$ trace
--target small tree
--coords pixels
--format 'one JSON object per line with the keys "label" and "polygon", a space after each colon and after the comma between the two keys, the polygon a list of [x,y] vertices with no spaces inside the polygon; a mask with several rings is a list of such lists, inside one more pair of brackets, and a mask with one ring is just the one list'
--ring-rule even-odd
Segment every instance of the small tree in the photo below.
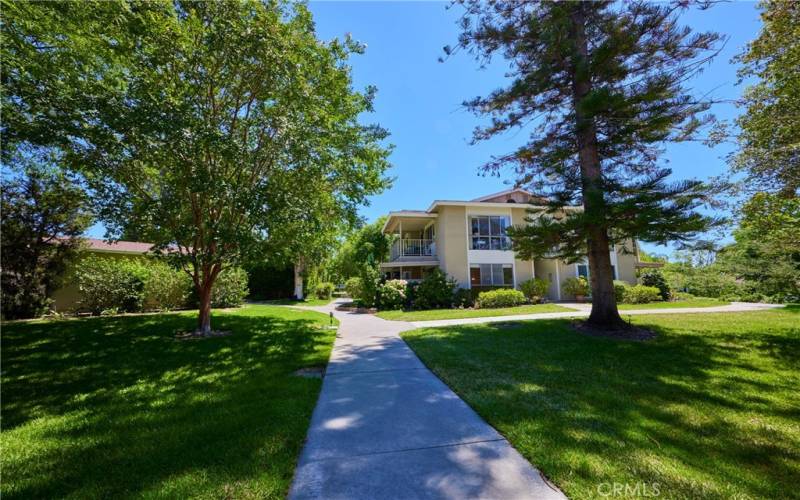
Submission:
{"label": "small tree", "polygon": [[536,201],[545,208],[532,209],[527,226],[510,230],[516,252],[524,259],[546,256],[574,261],[588,254],[593,302],[589,323],[599,328],[626,328],[616,308],[609,248],[631,239],[658,242],[689,240],[715,222],[695,211],[714,194],[698,181],[666,182],[671,170],[661,167],[658,161],[663,143],[687,139],[709,119],[700,117],[709,105],[696,99],[684,88],[685,82],[703,66],[720,37],[713,33],[694,34],[678,24],[677,13],[689,3],[668,5],[645,2],[536,2],[461,0],[466,7],[458,47],[470,50],[483,62],[500,52],[510,63],[510,85],[464,103],[471,111],[490,117],[491,123],[474,131],[474,141],[484,141],[517,127],[530,131],[530,140],[516,150],[494,158],[482,168],[486,173],[495,174],[510,166],[518,183],[544,195]]}
{"label": "small tree", "polygon": [[0,255],[2,259],[2,315],[8,319],[34,317],[44,312],[49,304],[48,298],[60,285],[68,264],[76,257],[81,241],[80,236],[88,227],[92,220],[85,193],[77,178],[61,169],[51,151],[32,150],[18,153],[9,158],[10,170],[3,164],[2,214]]}

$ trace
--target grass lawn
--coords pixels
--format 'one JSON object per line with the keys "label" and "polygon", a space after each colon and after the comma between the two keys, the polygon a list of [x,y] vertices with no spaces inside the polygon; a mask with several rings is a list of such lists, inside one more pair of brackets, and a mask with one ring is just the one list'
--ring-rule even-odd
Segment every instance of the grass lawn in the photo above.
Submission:
{"label": "grass lawn", "polygon": [[326,364],[335,335],[324,314],[256,305],[237,310],[214,313],[212,326],[233,332],[232,336],[199,340],[175,341],[175,332],[193,329],[197,312],[11,323],[2,325],[2,432],[0,436],[3,498],[115,498],[124,497],[283,498],[287,492],[322,381],[290,375],[295,369]]}
{"label": "grass lawn", "polygon": [[264,304],[271,305],[280,305],[303,306],[324,306],[330,303],[333,299],[321,299],[309,297],[304,300],[286,299],[282,299],[265,301]]}
{"label": "grass lawn", "polygon": [[671,302],[655,302],[643,304],[618,304],[618,309],[621,310],[646,309],[661,309],[682,308],[705,307],[725,306],[730,304],[730,302],[720,300],[711,298],[697,298],[695,299],[684,300]]}
{"label": "grass lawn", "polygon": [[571,498],[598,497],[615,483],[646,486],[651,495],[656,482],[663,498],[797,498],[800,476],[800,307],[790,307],[785,310],[634,317],[634,323],[656,330],[660,337],[645,343],[588,337],[570,330],[568,320],[540,320],[521,323],[519,327],[480,325],[419,329],[402,334],[421,359]]}
{"label": "grass lawn", "polygon": [[558,312],[569,312],[575,310],[551,304],[538,304],[534,305],[526,305],[514,307],[500,308],[474,309],[443,309],[412,311],[395,310],[378,312],[377,316],[387,320],[406,321],[417,321],[482,317],[488,317],[510,315]]}

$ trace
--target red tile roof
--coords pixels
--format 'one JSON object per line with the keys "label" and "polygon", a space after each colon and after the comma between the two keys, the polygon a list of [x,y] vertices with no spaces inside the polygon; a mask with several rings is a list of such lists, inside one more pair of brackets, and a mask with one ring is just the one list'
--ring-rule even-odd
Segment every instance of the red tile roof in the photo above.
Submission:
{"label": "red tile roof", "polygon": [[103,252],[119,253],[142,254],[146,253],[154,246],[150,243],[125,241],[108,242],[102,239],[86,238],[85,241],[90,251]]}

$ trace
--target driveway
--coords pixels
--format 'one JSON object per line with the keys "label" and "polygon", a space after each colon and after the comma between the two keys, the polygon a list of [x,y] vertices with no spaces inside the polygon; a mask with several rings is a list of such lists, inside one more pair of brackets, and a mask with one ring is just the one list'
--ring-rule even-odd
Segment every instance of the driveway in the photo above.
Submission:
{"label": "driveway", "polygon": [[501,499],[566,498],[553,486],[502,437],[430,371],[422,363],[400,337],[398,333],[416,327],[410,323],[386,321],[373,315],[335,311],[332,305],[308,309],[327,313],[333,311],[340,325],[317,405],[289,494],[290,499],[457,499],[472,498]]}

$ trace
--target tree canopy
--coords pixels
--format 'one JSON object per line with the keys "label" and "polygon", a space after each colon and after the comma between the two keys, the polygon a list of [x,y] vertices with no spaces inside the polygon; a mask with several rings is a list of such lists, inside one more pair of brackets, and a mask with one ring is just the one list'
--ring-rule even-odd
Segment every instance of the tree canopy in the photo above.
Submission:
{"label": "tree canopy", "polygon": [[750,191],[762,190],[779,192],[785,196],[797,196],[800,192],[800,2],[769,0],[760,3],[763,26],[758,37],[749,44],[743,54],[736,59],[744,65],[739,71],[740,78],[756,77],[757,81],[746,89],[742,99],[745,110],[736,121],[740,131],[737,138],[739,149],[731,159],[734,171],[748,174],[743,184]]}
{"label": "tree canopy", "polygon": [[[347,59],[364,48],[352,39],[318,41],[311,16],[305,5],[280,2],[177,2],[101,3],[88,15],[81,4],[23,3],[8,14],[3,26],[13,40],[3,59],[17,63],[9,75],[7,105],[13,109],[11,126],[20,127],[15,139],[58,145],[74,167],[86,173],[96,196],[99,214],[113,236],[132,230],[156,245],[166,257],[185,269],[192,277],[201,302],[199,331],[210,332],[209,297],[215,278],[225,268],[252,254],[269,252],[272,259],[291,260],[322,247],[334,226],[356,222],[356,208],[385,186],[388,150],[382,143],[388,133],[379,126],[359,123],[360,114],[371,111],[375,88],[353,90]],[[46,91],[66,87],[52,98]]]}

